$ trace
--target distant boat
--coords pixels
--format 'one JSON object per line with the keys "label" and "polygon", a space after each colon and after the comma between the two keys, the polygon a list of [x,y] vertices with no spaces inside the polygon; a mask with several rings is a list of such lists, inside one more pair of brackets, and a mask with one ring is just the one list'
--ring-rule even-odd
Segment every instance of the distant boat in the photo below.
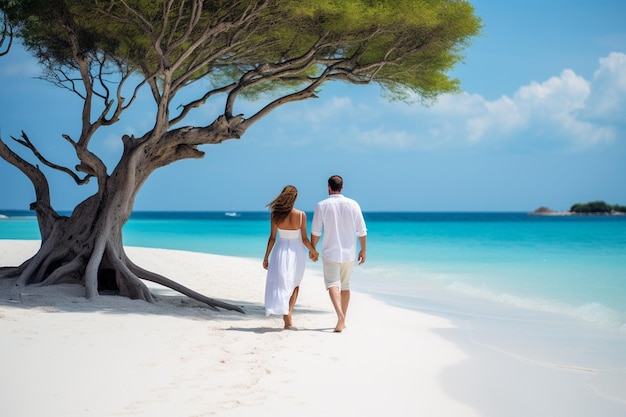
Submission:
{"label": "distant boat", "polygon": [[231,210],[226,212],[225,211],[225,216],[228,217],[240,217],[241,214],[235,211],[233,206],[231,203]]}

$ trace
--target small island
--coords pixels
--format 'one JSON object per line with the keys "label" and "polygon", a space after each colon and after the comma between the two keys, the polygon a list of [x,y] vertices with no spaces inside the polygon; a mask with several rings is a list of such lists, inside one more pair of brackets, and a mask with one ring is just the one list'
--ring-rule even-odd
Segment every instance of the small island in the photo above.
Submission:
{"label": "small island", "polygon": [[554,216],[590,215],[599,215],[622,216],[626,215],[626,206],[618,205],[610,205],[603,201],[592,201],[594,202],[582,203],[577,203],[571,206],[570,211],[555,211],[543,206],[538,208],[531,213],[531,215]]}

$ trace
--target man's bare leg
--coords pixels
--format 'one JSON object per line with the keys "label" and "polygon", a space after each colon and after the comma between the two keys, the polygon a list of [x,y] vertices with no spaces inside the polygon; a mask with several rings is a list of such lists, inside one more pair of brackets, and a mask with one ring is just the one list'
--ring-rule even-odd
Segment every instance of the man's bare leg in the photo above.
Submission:
{"label": "man's bare leg", "polygon": [[339,287],[333,286],[328,289],[330,298],[337,315],[338,320],[334,332],[340,332],[344,329],[345,325],[345,316],[343,312],[342,301],[342,296]]}
{"label": "man's bare leg", "polygon": [[345,321],[347,317],[347,313],[350,300],[350,290],[342,290],[341,293],[341,306],[344,317],[344,328],[346,327],[345,325]]}

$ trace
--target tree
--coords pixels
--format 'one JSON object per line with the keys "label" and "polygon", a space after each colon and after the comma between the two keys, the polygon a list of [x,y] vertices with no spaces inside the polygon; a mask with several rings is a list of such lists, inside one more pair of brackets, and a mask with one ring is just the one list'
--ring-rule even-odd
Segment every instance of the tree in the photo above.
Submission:
{"label": "tree", "polygon": [[[199,147],[241,137],[251,125],[286,103],[315,98],[324,82],[340,81],[358,84],[377,83],[390,99],[416,99],[427,105],[442,93],[459,92],[459,82],[445,74],[462,59],[462,51],[481,30],[481,22],[468,2],[457,0],[317,0],[0,0],[0,8],[15,33],[45,69],[42,77],[82,99],[81,128],[76,138],[66,133],[62,138],[72,146],[78,163],[73,169],[46,159],[25,131],[12,139],[37,162],[29,162],[0,139],[0,157],[23,172],[33,184],[37,199],[31,205],[37,216],[42,242],[38,253],[18,267],[0,270],[0,276],[17,278],[18,285],[78,282],[85,285],[87,298],[97,297],[99,285],[111,280],[120,295],[152,301],[152,296],[142,280],[154,281],[205,302],[210,306],[242,311],[237,307],[211,299],[134,264],[125,254],[121,229],[131,215],[134,200],[143,183],[155,170],[179,160],[204,157]],[[154,125],[140,137],[123,135],[123,155],[110,171],[89,146],[97,133],[115,124],[145,90],[154,102]],[[68,174],[78,186],[95,181],[96,192],[77,205],[70,216],[59,215],[52,206],[47,178],[39,167]],[[218,100],[223,104],[223,113],[202,125],[184,125],[191,110]],[[236,114],[235,105],[242,99],[257,99],[260,108],[250,115]],[[174,99],[183,96],[192,98],[177,106]]]}
{"label": "tree", "polygon": [[604,214],[608,214],[614,212],[626,212],[625,208],[624,206],[616,205],[611,206],[604,201],[599,200],[585,203],[577,203],[571,206],[570,211],[574,213],[581,213]]}
{"label": "tree", "polygon": [[13,29],[7,17],[3,13],[0,20],[1,27],[0,28],[0,57],[6,55],[9,51],[12,45],[13,37]]}

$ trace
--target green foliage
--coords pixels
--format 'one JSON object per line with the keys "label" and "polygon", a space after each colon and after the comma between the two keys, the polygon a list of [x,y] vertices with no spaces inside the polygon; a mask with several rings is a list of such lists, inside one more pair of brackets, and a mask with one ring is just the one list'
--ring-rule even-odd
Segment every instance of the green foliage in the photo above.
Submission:
{"label": "green foliage", "polygon": [[611,213],[612,211],[626,213],[626,206],[616,205],[610,205],[603,201],[592,201],[594,202],[583,203],[579,203],[575,204],[571,207],[570,211],[574,213]]}
{"label": "green foliage", "polygon": [[367,82],[371,80],[379,83],[393,98],[408,99],[413,92],[426,100],[434,99],[438,94],[458,91],[459,81],[448,78],[446,72],[462,59],[461,51],[481,29],[480,20],[473,15],[473,9],[469,3],[461,1],[411,1],[407,0],[381,1],[362,0],[340,1],[327,0],[315,2],[287,2],[286,8],[295,21],[290,27],[298,27],[297,22],[301,22],[308,29],[304,36],[314,40],[326,35],[335,41],[336,46],[327,50],[327,59],[342,55],[354,59],[357,67],[365,69],[350,80],[354,82]]}
{"label": "green foliage", "polygon": [[[376,82],[385,90],[390,98],[407,100],[416,98],[428,102],[443,93],[458,92],[459,81],[448,76],[447,72],[462,59],[461,52],[481,29],[481,22],[468,2],[459,0],[274,0],[264,1],[242,0],[233,1],[217,0],[191,1],[133,0],[0,0],[0,8],[18,28],[16,33],[50,71],[78,68],[77,59],[84,57],[96,62],[106,59],[149,77],[157,77],[162,88],[171,87],[173,91],[203,77],[216,88],[238,83],[242,93],[256,94],[274,90],[294,90],[318,81],[337,80],[360,84]],[[266,67],[274,70],[267,74],[259,70]]]}

